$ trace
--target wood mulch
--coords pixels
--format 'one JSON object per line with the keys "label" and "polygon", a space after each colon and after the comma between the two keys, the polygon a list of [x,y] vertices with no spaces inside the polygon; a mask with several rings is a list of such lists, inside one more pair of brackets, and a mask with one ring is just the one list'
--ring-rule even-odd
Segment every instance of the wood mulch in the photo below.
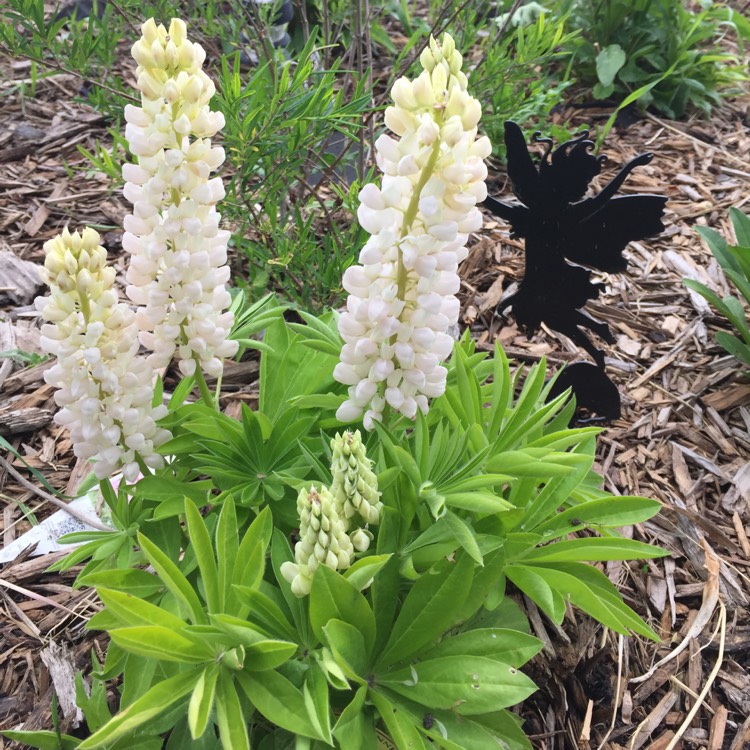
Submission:
{"label": "wood mulch", "polygon": [[[545,648],[529,667],[541,690],[520,709],[536,748],[667,750],[678,747],[741,750],[750,739],[750,384],[735,361],[714,343],[714,332],[726,324],[681,283],[684,276],[696,277],[724,295],[732,291],[693,227],[708,225],[731,237],[728,207],[750,209],[750,95],[729,102],[709,120],[673,122],[649,116],[629,128],[612,132],[603,149],[614,168],[646,149],[656,154],[651,164],[635,171],[624,189],[667,195],[666,233],[655,240],[628,246],[629,272],[607,278],[607,292],[589,310],[612,327],[617,343],[606,348],[608,370],[624,401],[622,418],[605,428],[599,440],[598,467],[611,493],[655,497],[664,507],[656,519],[624,531],[635,538],[664,545],[672,556],[640,565],[608,564],[605,571],[620,587],[627,602],[647,618],[663,639],[660,644],[615,635],[571,609],[562,628],[550,623],[529,601],[520,601]],[[28,64],[0,60],[0,261],[10,262],[0,280],[0,351],[38,352],[39,322],[30,297],[18,299],[34,281],[34,268],[16,262],[42,263],[44,243],[68,224],[97,226],[119,271],[123,270],[119,228],[128,206],[101,175],[89,173],[77,145],[93,150],[97,139],[106,139],[105,123],[98,114],[76,100],[80,83],[65,73],[39,80],[30,96]],[[35,559],[28,552],[0,569],[0,728],[51,728],[52,694],[70,695],[71,668],[89,670],[92,649],[101,660],[106,641],[84,630],[86,620],[98,607],[91,591],[73,589],[75,570],[62,575],[43,572],[60,554]],[[67,433],[50,422],[54,407],[51,389],[42,381],[47,362],[31,368],[0,358],[0,433],[24,461],[3,450],[0,466],[1,531],[3,547],[55,510],[12,470],[37,483],[26,467],[37,469],[51,486],[73,495],[88,468],[74,459]],[[569,340],[546,330],[528,341],[512,321],[492,318],[492,311],[509,283],[519,279],[523,266],[522,245],[508,237],[508,228],[488,218],[463,267],[463,317],[482,349],[491,349],[496,336],[519,367],[545,356],[552,366],[582,358]],[[230,371],[226,407],[235,410],[257,365],[249,361]],[[588,110],[571,113],[576,123],[597,122],[609,114]],[[62,728],[74,726],[76,714],[60,697]],[[507,195],[504,178],[497,174],[492,194]],[[0,738],[0,750],[22,746]]]}

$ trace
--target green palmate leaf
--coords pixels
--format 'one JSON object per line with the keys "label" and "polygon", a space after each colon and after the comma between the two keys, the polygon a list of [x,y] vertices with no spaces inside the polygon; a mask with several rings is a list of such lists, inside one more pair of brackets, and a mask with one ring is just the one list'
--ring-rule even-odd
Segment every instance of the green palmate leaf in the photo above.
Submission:
{"label": "green palmate leaf", "polygon": [[[129,626],[152,625],[178,630],[182,629],[186,623],[180,618],[164,609],[128,593],[119,592],[99,587],[97,593],[107,607],[106,613],[113,615],[118,625],[123,624]],[[89,625],[93,622],[93,617]]]}
{"label": "green palmate leaf", "polygon": [[290,641],[298,640],[298,635],[282,610],[270,597],[260,591],[242,586],[235,586],[235,590],[238,597],[250,610],[248,617],[250,623],[260,628],[268,635],[281,637]]}
{"label": "green palmate leaf", "polygon": [[480,714],[517,704],[535,692],[536,686],[528,677],[514,667],[485,657],[462,655],[424,660],[401,669],[378,677],[378,683],[387,685],[390,689],[414,701],[426,706],[453,710],[462,715]]}
{"label": "green palmate leaf", "polygon": [[333,730],[333,735],[339,743],[339,747],[354,750],[374,750],[377,746],[377,739],[375,731],[373,717],[369,715],[364,705],[367,694],[367,687],[361,686],[352,700],[341,714]]}
{"label": "green palmate leaf", "polygon": [[341,669],[348,678],[362,684],[366,684],[365,676],[368,665],[368,656],[362,634],[353,626],[340,620],[330,619],[323,629],[326,641]]}
{"label": "green palmate leaf", "polygon": [[577,466],[590,460],[588,456],[571,453],[552,451],[542,448],[527,448],[520,451],[506,451],[489,459],[485,465],[487,470],[510,476],[548,480],[553,477],[565,476]]}
{"label": "green palmate leaf", "polygon": [[200,738],[206,730],[213,707],[219,668],[217,664],[211,664],[202,672],[193,690],[188,707],[188,722],[191,735],[193,739]]}
{"label": "green palmate leaf", "polygon": [[194,668],[178,674],[157,684],[148,690],[104,726],[81,743],[80,750],[97,750],[106,746],[136,729],[160,714],[190,693],[203,671]]}
{"label": "green palmate leaf", "polygon": [[325,641],[324,627],[331,619],[337,619],[350,624],[362,634],[366,653],[370,654],[375,642],[375,618],[368,602],[355,586],[339,574],[322,564],[315,572],[310,597],[310,620],[314,633],[321,641]]}
{"label": "green palmate leaf", "polygon": [[510,665],[515,668],[522,666],[540,651],[544,643],[537,638],[519,631],[500,628],[481,628],[449,636],[433,648],[421,655],[422,659],[434,659],[450,656],[480,656]]}
{"label": "green palmate leaf", "polygon": [[389,639],[377,662],[381,667],[394,664],[416,653],[435,640],[452,625],[456,614],[461,608],[471,588],[474,564],[469,555],[459,554],[455,561],[444,559],[435,565],[418,579],[406,597]]}
{"label": "green palmate leaf", "polygon": [[270,721],[280,727],[294,733],[315,739],[323,739],[320,731],[317,726],[317,718],[313,721],[309,713],[303,694],[285,677],[274,669],[257,676],[245,671],[236,673],[236,678],[245,693],[257,710]]}
{"label": "green palmate leaf", "polygon": [[217,685],[215,702],[216,706],[216,717],[223,750],[250,750],[250,746],[247,725],[248,718],[244,714],[238,693],[231,675],[228,671],[222,670],[219,674]]}
{"label": "green palmate leaf", "polygon": [[592,436],[589,443],[590,453],[586,454],[575,454],[587,460],[583,460],[569,472],[566,476],[554,478],[547,482],[539,493],[531,501],[526,508],[526,512],[522,521],[522,528],[532,528],[552,515],[558,506],[561,499],[568,498],[573,492],[586,478],[593,464],[594,459],[595,441]]}
{"label": "green palmate leaf", "polygon": [[77,738],[68,735],[50,731],[18,731],[2,730],[1,734],[11,740],[15,740],[40,750],[73,750],[78,747],[81,741]]}
{"label": "green palmate leaf", "polygon": [[629,607],[623,602],[616,588],[603,573],[594,567],[585,563],[570,562],[550,563],[539,562],[527,567],[527,571],[532,569],[563,597],[603,624],[619,633],[626,634],[631,630],[654,640],[659,640],[658,635]]}
{"label": "green palmate leaf", "polygon": [[188,531],[192,549],[196,557],[203,582],[209,612],[218,612],[222,610],[222,604],[218,584],[217,568],[210,536],[207,527],[196,506],[189,498],[185,498],[185,512]]}
{"label": "green palmate leaf", "polygon": [[163,582],[188,613],[191,620],[195,623],[205,623],[207,618],[197,594],[189,582],[172,561],[142,533],[138,532],[137,536],[139,544],[143,550],[147,558]]}
{"label": "green palmate leaf", "polygon": [[565,613],[565,599],[560,593],[551,587],[544,576],[535,569],[519,565],[508,565],[505,569],[505,575],[524,593],[530,598],[556,623],[561,623]]}
{"label": "green palmate leaf", "polygon": [[196,638],[188,638],[166,627],[152,625],[110,629],[110,636],[117,645],[128,652],[147,657],[182,663],[202,663],[212,659],[216,656],[216,649],[211,645]]}
{"label": "green palmate leaf", "polygon": [[382,555],[374,555],[357,560],[353,565],[344,572],[344,577],[359,590],[361,591],[369,587],[377,574],[386,564],[391,558],[392,554],[384,554]]}
{"label": "green palmate leaf", "polygon": [[428,746],[424,738],[407,713],[395,706],[382,695],[373,690],[368,692],[368,697],[377,710],[380,717],[387,729],[390,737],[396,745],[397,750],[427,750]]}

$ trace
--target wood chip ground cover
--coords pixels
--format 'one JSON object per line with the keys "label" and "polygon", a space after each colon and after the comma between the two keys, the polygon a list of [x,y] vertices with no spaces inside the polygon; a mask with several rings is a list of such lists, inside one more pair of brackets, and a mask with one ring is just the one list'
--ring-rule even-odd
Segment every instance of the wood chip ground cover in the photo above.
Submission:
{"label": "wood chip ground cover", "polygon": [[[623,417],[605,429],[599,441],[598,467],[610,492],[658,498],[664,509],[654,520],[627,530],[634,538],[667,546],[673,556],[641,565],[610,563],[605,570],[626,598],[664,638],[661,644],[615,636],[571,609],[561,629],[549,623],[529,601],[520,601],[545,647],[528,670],[542,689],[519,709],[535,747],[670,750],[675,747],[740,750],[750,741],[750,386],[733,359],[715,344],[714,332],[723,325],[701,298],[688,292],[680,280],[686,276],[701,280],[723,295],[730,291],[722,272],[694,231],[695,224],[711,226],[730,237],[729,206],[750,212],[750,94],[728,102],[708,120],[672,122],[649,115],[626,129],[614,129],[602,149],[610,160],[598,188],[618,166],[646,149],[656,154],[651,164],[635,171],[625,190],[667,195],[666,233],[655,240],[630,245],[628,274],[607,277],[607,292],[589,311],[610,324],[617,342],[607,348],[607,369],[623,399]],[[38,325],[31,299],[10,298],[30,286],[29,265],[43,262],[43,245],[66,224],[98,226],[120,273],[124,265],[118,229],[127,210],[125,200],[97,173],[81,179],[84,162],[75,145],[91,149],[106,133],[102,117],[78,101],[79,81],[65,73],[38,80],[34,96],[28,96],[29,65],[21,61],[0,60],[0,256],[8,254],[0,284],[0,350],[38,351]],[[68,702],[71,671],[89,667],[91,650],[103,659],[105,640],[84,630],[86,619],[98,609],[92,591],[72,589],[75,572],[48,574],[43,571],[61,555],[33,558],[27,553],[0,568],[0,727],[50,728],[53,689],[60,695],[62,729],[72,728],[77,712]],[[508,237],[508,228],[488,218],[462,268],[462,317],[480,347],[489,350],[497,337],[518,367],[546,356],[551,366],[581,358],[569,341],[546,331],[528,341],[512,321],[492,318],[493,307],[523,269],[522,245]],[[48,363],[31,366],[0,359],[0,434],[54,487],[72,494],[89,469],[74,457],[66,434],[50,422],[54,409],[51,390],[42,379]],[[29,528],[28,513],[40,520],[56,510],[17,476],[29,476],[22,463],[6,452],[0,462],[0,533],[5,547]],[[242,402],[254,404],[257,362],[251,361],[228,367],[222,407],[235,414]],[[610,111],[565,111],[578,124],[605,121]],[[508,196],[503,172],[492,170],[491,193]],[[0,738],[0,750],[21,746]]]}

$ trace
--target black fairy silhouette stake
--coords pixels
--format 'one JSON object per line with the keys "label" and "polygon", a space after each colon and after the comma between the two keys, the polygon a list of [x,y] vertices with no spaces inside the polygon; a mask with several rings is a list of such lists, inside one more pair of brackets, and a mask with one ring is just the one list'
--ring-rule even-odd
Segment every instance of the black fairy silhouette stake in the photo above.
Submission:
{"label": "black fairy silhouette stake", "polygon": [[591,355],[600,368],[604,366],[604,353],[592,343],[585,330],[593,331],[609,343],[614,339],[607,325],[588,316],[580,308],[599,295],[602,285],[591,282],[591,269],[607,272],[625,271],[627,263],[622,253],[629,242],[656,235],[665,230],[661,219],[666,201],[663,196],[643,194],[614,197],[634,167],[648,164],[654,156],[646,152],[629,161],[599,194],[584,198],[590,183],[600,172],[605,158],[592,155],[593,141],[587,140],[588,131],[554,149],[552,140],[535,134],[533,140],[546,145],[538,170],[530,155],[521,130],[515,122],[507,121],[505,125],[508,170],[513,192],[522,205],[510,204],[488,197],[483,205],[511,225],[512,237],[525,238],[525,273],[517,291],[499,303],[497,313],[511,306],[516,319],[531,337],[543,322],[550,328],[567,336]]}

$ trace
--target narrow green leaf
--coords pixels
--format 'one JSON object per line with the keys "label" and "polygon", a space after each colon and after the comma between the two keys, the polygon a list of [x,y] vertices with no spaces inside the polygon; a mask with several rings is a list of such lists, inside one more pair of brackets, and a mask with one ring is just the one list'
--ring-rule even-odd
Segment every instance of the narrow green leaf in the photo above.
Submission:
{"label": "narrow green leaf", "polygon": [[507,565],[504,572],[508,579],[539,606],[553,621],[559,624],[562,622],[565,612],[565,599],[547,583],[546,578],[536,570],[520,565]]}
{"label": "narrow green leaf", "polygon": [[103,727],[85,740],[78,746],[80,750],[98,750],[133,731],[181,700],[191,691],[202,673],[202,669],[192,669],[178,674],[155,685],[118,714]]}
{"label": "narrow green leaf", "polygon": [[268,635],[280,637],[290,641],[296,641],[299,637],[294,628],[278,605],[269,597],[260,591],[242,586],[234,586],[238,598],[251,610],[247,616],[250,622],[264,629]]}
{"label": "narrow green leaf", "polygon": [[2,730],[0,733],[7,738],[41,750],[74,750],[79,747],[80,739],[65,734],[61,734],[51,731],[20,731]]}
{"label": "narrow green leaf", "polygon": [[175,630],[179,630],[187,624],[180,618],[166,610],[130,594],[99,587],[96,591],[107,608],[107,612],[112,614],[122,624],[129,626],[152,625],[161,626]]}
{"label": "narrow green leaf", "polygon": [[166,627],[150,625],[119,628],[110,631],[110,636],[115,643],[126,651],[143,656],[181,663],[203,663],[215,657],[216,653],[214,648],[210,645],[193,638],[187,638]]}
{"label": "narrow green leaf", "polygon": [[275,670],[269,670],[257,676],[245,671],[236,673],[236,678],[249,699],[259,712],[274,724],[291,732],[315,739],[323,739],[320,732],[311,719],[302,693],[285,677]]}
{"label": "narrow green leaf", "polygon": [[132,568],[128,569],[109,569],[105,571],[97,571],[84,576],[80,576],[76,581],[76,587],[103,587],[107,589],[112,589],[138,597],[145,597],[150,596],[163,589],[163,585],[157,576],[139,569]]}
{"label": "narrow green leaf", "polygon": [[447,656],[481,656],[519,668],[539,652],[543,646],[543,642],[535,637],[523,632],[501,628],[479,628],[447,637],[436,646],[421,655],[422,659],[435,659]]}
{"label": "narrow green leaf", "polygon": [[219,674],[217,685],[215,702],[216,706],[216,717],[219,730],[219,734],[224,750],[250,750],[249,738],[247,728],[247,719],[244,715],[238,694],[230,672],[223,670]]}
{"label": "narrow green leaf", "polygon": [[310,666],[305,676],[305,682],[303,688],[303,696],[310,716],[315,722],[318,729],[327,744],[333,745],[331,726],[330,695],[326,677],[317,661],[311,661]]}
{"label": "narrow green leaf", "polygon": [[331,619],[337,619],[350,624],[362,634],[367,654],[371,653],[375,639],[375,620],[370,606],[365,598],[356,587],[341,575],[322,564],[316,569],[310,595],[310,620],[314,633],[321,641],[325,641],[324,627]]}
{"label": "narrow green leaf", "polygon": [[365,699],[367,695],[367,690],[366,686],[361,686],[350,703],[346,707],[341,714],[333,730],[333,734],[338,742],[339,747],[349,750],[372,750],[377,747],[377,739],[374,728],[374,723],[371,715],[369,715],[365,706]]}
{"label": "narrow green leaf", "polygon": [[210,536],[205,523],[194,503],[186,496],[185,501],[185,510],[188,532],[192,549],[196,558],[203,582],[209,612],[221,612],[222,604],[219,594],[217,568]]}
{"label": "narrow green leaf", "polygon": [[222,611],[226,611],[231,605],[233,600],[232,581],[234,572],[237,565],[243,561],[238,561],[239,543],[237,522],[234,502],[230,496],[224,503],[220,513],[216,529],[216,545],[218,565],[218,588]]}
{"label": "narrow green leaf", "polygon": [[172,561],[142,533],[137,533],[138,542],[156,572],[167,587],[188,612],[191,620],[195,623],[205,623],[207,618],[197,594],[187,579]]}
{"label": "narrow green leaf", "polygon": [[219,668],[214,664],[207,667],[201,674],[193,690],[188,707],[188,721],[191,735],[193,739],[197,739],[204,735],[213,707]]}
{"label": "narrow green leaf", "polygon": [[371,689],[368,693],[368,697],[375,707],[389,734],[396,746],[397,750],[427,750],[427,745],[419,730],[408,715],[390,702],[383,695]]}
{"label": "narrow green leaf", "polygon": [[530,550],[518,559],[524,563],[539,562],[573,562],[623,560],[656,558],[668,555],[669,551],[630,539],[610,537],[604,538],[592,537],[559,541],[543,547],[538,547]]}
{"label": "narrow green leaf", "polygon": [[461,715],[480,714],[517,704],[535,692],[537,688],[532,681],[516,668],[484,657],[461,655],[425,660],[396,671],[378,677],[378,683],[383,684],[409,699],[425,706],[452,710]]}
{"label": "narrow green leaf", "polygon": [[358,589],[361,591],[369,587],[377,574],[386,564],[391,558],[392,554],[384,554],[382,555],[374,555],[357,560],[353,565],[344,572],[344,577]]}
{"label": "narrow green leaf", "polygon": [[367,683],[365,677],[368,665],[367,653],[363,636],[354,626],[337,619],[330,619],[323,629],[326,640],[337,662],[348,678],[365,685]]}

